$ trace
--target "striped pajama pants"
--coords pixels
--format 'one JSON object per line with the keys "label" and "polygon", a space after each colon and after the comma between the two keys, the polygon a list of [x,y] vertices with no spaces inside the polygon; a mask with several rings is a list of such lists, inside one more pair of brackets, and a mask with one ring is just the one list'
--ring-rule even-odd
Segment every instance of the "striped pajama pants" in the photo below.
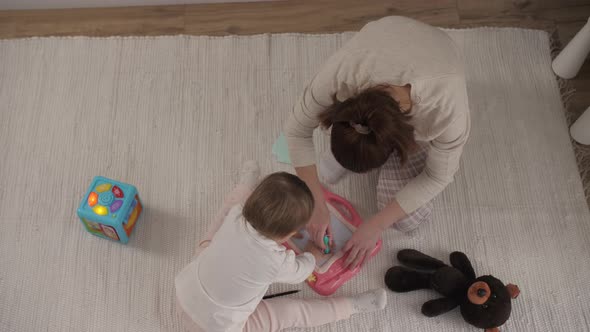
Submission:
{"label": "striped pajama pants", "polygon": [[[405,165],[402,165],[399,158],[395,153],[391,155],[385,164],[381,167],[377,187],[377,198],[378,208],[381,210],[394,199],[397,193],[411,180],[420,174],[424,169],[428,152],[428,145],[420,145],[417,151],[410,155]],[[414,230],[423,223],[429,221],[431,218],[433,207],[433,202],[431,200],[411,213],[405,218],[393,224],[393,228],[402,232],[408,232]]]}
{"label": "striped pajama pants", "polygon": [[[394,200],[397,193],[411,180],[421,173],[424,169],[428,152],[428,144],[421,144],[417,150],[413,154],[409,156],[405,165],[402,165],[398,156],[394,152],[390,157],[385,164],[381,167],[377,187],[377,202],[379,210],[383,209],[387,205]],[[414,230],[421,224],[430,220],[433,207],[432,201],[430,201],[412,212],[405,218],[393,224],[393,228],[402,232],[408,232]],[[349,171],[343,168],[335,159],[329,150],[324,155],[318,166],[321,178],[328,183],[334,183]]]}

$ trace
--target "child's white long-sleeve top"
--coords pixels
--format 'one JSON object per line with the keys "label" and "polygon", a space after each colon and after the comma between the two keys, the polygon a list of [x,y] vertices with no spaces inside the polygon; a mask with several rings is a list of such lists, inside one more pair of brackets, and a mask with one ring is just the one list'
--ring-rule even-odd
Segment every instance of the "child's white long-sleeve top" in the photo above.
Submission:
{"label": "child's white long-sleeve top", "polygon": [[271,283],[301,283],[312,273],[315,266],[315,259],[309,252],[295,257],[295,253],[274,241],[259,234],[242,216],[242,205],[236,205],[228,213],[222,225],[213,238],[209,246],[177,275],[175,281],[177,298],[184,311],[205,331],[241,331],[246,321],[262,299]]}

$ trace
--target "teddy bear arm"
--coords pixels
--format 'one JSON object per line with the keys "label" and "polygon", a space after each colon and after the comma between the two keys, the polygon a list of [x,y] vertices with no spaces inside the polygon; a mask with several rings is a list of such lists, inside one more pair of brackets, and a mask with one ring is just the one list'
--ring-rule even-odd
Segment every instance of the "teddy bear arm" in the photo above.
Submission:
{"label": "teddy bear arm", "polygon": [[422,314],[428,317],[434,317],[445,313],[450,311],[455,308],[459,305],[455,300],[451,298],[445,297],[446,298],[441,298],[425,302],[422,307]]}
{"label": "teddy bear arm", "polygon": [[447,266],[443,262],[416,250],[412,249],[403,249],[398,252],[397,257],[400,262],[404,265],[411,268],[422,270],[434,270]]}

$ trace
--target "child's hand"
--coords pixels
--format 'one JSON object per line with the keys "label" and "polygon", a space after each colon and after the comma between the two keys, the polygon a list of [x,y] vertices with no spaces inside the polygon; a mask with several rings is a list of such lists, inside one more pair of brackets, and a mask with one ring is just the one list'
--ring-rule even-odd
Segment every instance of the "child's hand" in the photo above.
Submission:
{"label": "child's hand", "polygon": [[298,231],[294,236],[293,234],[293,238],[298,239],[303,239],[304,237],[304,235],[300,232],[302,231]]}
{"label": "child's hand", "polygon": [[327,256],[329,256],[329,254],[325,254],[322,249],[318,248],[313,242],[309,241],[306,246],[303,250],[310,253],[315,257],[316,261],[317,262],[321,261]]}

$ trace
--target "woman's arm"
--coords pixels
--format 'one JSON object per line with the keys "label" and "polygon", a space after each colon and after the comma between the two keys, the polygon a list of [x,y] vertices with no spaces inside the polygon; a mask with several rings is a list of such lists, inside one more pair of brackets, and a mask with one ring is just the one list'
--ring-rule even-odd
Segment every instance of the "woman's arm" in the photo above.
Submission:
{"label": "woman's arm", "polygon": [[298,176],[309,186],[315,198],[316,208],[307,228],[314,242],[319,248],[326,249],[323,239],[326,234],[330,235],[330,241],[332,241],[329,213],[323,197],[322,189],[318,178],[315,157],[315,149],[313,141],[313,132],[319,125],[319,114],[327,107],[333,103],[333,98],[341,93],[341,97],[345,98],[356,93],[359,88],[370,81],[372,61],[366,62],[365,51],[352,51],[341,49],[329,58],[326,63],[305,89],[300,99],[291,112],[284,131],[288,146],[290,158]]}
{"label": "woman's arm", "polygon": [[343,58],[346,53],[342,51],[333,55],[305,89],[301,97],[294,107],[283,131],[288,145],[290,158],[297,174],[309,187],[315,199],[315,209],[306,229],[314,242],[319,248],[326,249],[323,239],[326,234],[332,239],[330,225],[330,218],[323,194],[316,167],[316,157],[313,139],[313,132],[319,125],[319,114],[333,102],[333,97],[345,83],[341,73],[344,69],[345,73],[349,71],[348,66],[343,63]]}
{"label": "woman's arm", "polygon": [[395,199],[387,205],[367,222],[370,226],[381,232],[387,229],[395,223],[400,220],[404,219],[407,215],[405,211],[401,207]]}
{"label": "woman's arm", "polygon": [[311,166],[300,167],[296,167],[295,170],[298,176],[306,183],[313,194],[315,199],[320,201],[324,201],[324,199],[321,185],[318,178],[316,165],[309,165]]}
{"label": "woman's arm", "polygon": [[431,142],[425,169],[422,173],[412,180],[397,194],[395,199],[369,220],[360,226],[345,246],[344,250],[350,250],[345,264],[352,268],[363,262],[366,256],[374,247],[383,231],[435,197],[450,183],[459,167],[460,158],[470,130],[469,114],[467,110],[451,124],[438,138]]}
{"label": "woman's arm", "polygon": [[317,170],[315,165],[300,167],[295,168],[297,174],[309,187],[314,197],[315,205],[314,211],[310,220],[306,228],[313,242],[322,249],[326,248],[325,244],[323,240],[325,235],[328,235],[330,239],[330,245],[332,245],[332,232],[330,222],[330,217],[323,193],[322,187],[317,174]]}
{"label": "woman's arm", "polygon": [[430,142],[430,147],[426,161],[425,170],[415,178],[409,181],[406,186],[397,193],[396,199],[403,210],[409,214],[435,197],[453,181],[455,174],[459,168],[460,161],[464,146],[467,140],[470,128],[469,117],[469,113],[465,112],[458,118],[438,137],[434,140]]}
{"label": "woman's arm", "polygon": [[311,81],[293,108],[286,123],[284,130],[285,137],[288,145],[291,162],[295,168],[315,165],[315,150],[313,140],[313,132],[319,125],[319,114],[332,104],[335,96],[346,98],[355,94],[361,86],[365,86],[370,80],[372,70],[370,64],[366,64],[365,52],[352,52],[342,49],[332,55]]}
{"label": "woman's arm", "polygon": [[296,173],[307,185],[314,196],[315,206],[312,216],[306,228],[311,237],[312,241],[321,248],[325,250],[325,245],[323,239],[326,234],[332,238],[331,234],[329,213],[324,199],[321,185],[318,177],[315,158],[315,149],[313,141],[313,132],[319,125],[318,115],[325,108],[317,102],[311,91],[316,81],[315,78],[310,85],[305,90],[299,102],[294,108],[288,120],[284,131],[287,141],[292,164],[295,168]]}
{"label": "woman's arm", "polygon": [[[361,225],[352,236],[344,247],[345,251],[351,250],[345,262],[345,267],[354,268],[363,262],[365,258],[375,246],[383,231],[404,218],[410,213],[433,198],[445,188],[447,184],[451,182],[454,174],[458,166],[458,160],[461,153],[462,147],[451,151],[440,151],[433,147],[429,153],[426,169],[419,175],[408,183],[396,196],[396,198],[369,220]],[[432,158],[433,149],[436,162],[442,157],[443,160],[457,160],[457,164],[446,162],[441,164],[434,162],[434,171],[428,169],[429,158],[432,165]],[[454,169],[454,172],[446,172],[447,167]],[[432,175],[438,174],[438,178]]]}

